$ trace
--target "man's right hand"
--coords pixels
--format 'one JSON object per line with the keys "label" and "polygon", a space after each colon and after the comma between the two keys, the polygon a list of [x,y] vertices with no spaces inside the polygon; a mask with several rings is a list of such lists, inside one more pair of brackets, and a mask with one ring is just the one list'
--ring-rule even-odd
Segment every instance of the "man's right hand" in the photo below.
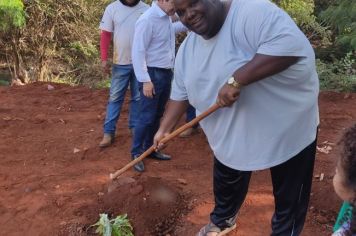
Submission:
{"label": "man's right hand", "polygon": [[155,148],[156,151],[163,149],[167,146],[166,145],[159,142],[163,139],[163,138],[169,135],[169,133],[167,133],[163,132],[160,128],[155,135],[154,137],[153,144]]}
{"label": "man's right hand", "polygon": [[151,81],[149,82],[144,82],[143,85],[143,92],[144,96],[148,97],[149,98],[153,98],[153,97],[155,94],[154,86],[152,82]]}
{"label": "man's right hand", "polygon": [[108,62],[106,61],[102,61],[101,64],[102,71],[107,74],[110,74],[110,67]]}

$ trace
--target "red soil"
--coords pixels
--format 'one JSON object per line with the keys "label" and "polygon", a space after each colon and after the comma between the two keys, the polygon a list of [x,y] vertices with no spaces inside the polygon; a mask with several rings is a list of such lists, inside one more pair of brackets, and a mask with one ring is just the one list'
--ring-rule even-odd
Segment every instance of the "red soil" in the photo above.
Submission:
{"label": "red soil", "polygon": [[[108,90],[91,90],[87,88],[53,84],[54,90],[49,91],[46,84],[37,83],[21,87],[0,87],[0,215],[1,235],[93,235],[95,229],[88,227],[97,221],[100,213],[107,213],[112,216],[127,213],[134,227],[136,236],[149,235],[194,235],[201,226],[207,222],[213,205],[211,177],[212,165],[212,153],[202,132],[189,138],[175,138],[165,151],[173,156],[173,160],[166,162],[158,162],[154,160],[145,160],[146,172],[139,174],[131,170],[127,171],[119,180],[111,184],[108,180],[109,174],[122,167],[130,161],[131,136],[127,127],[127,101],[124,107],[118,125],[117,138],[113,146],[102,150],[97,146],[102,136],[102,127]],[[333,148],[328,155],[318,151],[310,207],[303,235],[330,235],[341,200],[333,193],[332,178],[338,153],[337,142],[344,129],[356,121],[356,94],[343,94],[332,92],[323,92],[320,96],[321,122],[318,144],[320,148],[327,144]],[[237,230],[229,235],[233,236],[258,235],[264,236],[270,234],[270,221],[274,207],[269,171],[257,171],[253,176],[246,202],[240,212]],[[320,181],[320,174],[325,177]]]}

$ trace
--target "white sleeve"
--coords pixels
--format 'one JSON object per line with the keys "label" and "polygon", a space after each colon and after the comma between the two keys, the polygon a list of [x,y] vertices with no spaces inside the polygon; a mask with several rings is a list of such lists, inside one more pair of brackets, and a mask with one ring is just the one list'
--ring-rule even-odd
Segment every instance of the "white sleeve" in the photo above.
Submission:
{"label": "white sleeve", "polygon": [[[182,74],[176,60],[176,62],[174,72],[174,78],[172,82],[172,88],[170,98],[171,100],[180,101],[188,100],[188,97]],[[180,60],[179,57],[179,55],[177,55],[178,58],[176,59]]]}
{"label": "white sleeve", "polygon": [[150,21],[144,20],[138,20],[136,23],[134,36],[132,48],[132,59],[134,70],[136,77],[139,82],[147,82],[151,81],[150,77],[148,73],[146,59],[146,53],[147,49],[152,37],[152,25]]}
{"label": "white sleeve", "polygon": [[102,18],[100,24],[99,28],[102,30],[109,31],[107,32],[112,32],[114,31],[114,27],[112,15],[112,5],[109,5],[105,10]]}

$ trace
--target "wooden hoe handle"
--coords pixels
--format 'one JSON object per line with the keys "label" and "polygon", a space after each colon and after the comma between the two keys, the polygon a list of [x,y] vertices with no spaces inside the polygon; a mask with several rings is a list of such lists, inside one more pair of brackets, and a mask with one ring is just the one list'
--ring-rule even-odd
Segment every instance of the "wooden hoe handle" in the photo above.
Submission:
{"label": "wooden hoe handle", "polygon": [[[165,137],[159,142],[163,144],[165,144],[166,143],[181,133],[189,128],[193,127],[195,125],[200,121],[218,109],[219,109],[219,104],[215,104],[209,108],[194,119],[174,131]],[[110,179],[112,180],[116,178],[126,171],[127,170],[132,167],[136,164],[141,161],[155,151],[155,148],[156,147],[152,146],[148,149],[137,158],[133,160],[125,166],[114,173],[110,173]]]}

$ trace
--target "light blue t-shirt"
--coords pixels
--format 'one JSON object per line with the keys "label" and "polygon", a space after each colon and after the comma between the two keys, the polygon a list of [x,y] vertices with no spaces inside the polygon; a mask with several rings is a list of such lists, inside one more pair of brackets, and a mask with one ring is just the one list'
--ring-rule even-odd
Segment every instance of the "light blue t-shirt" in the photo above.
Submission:
{"label": "light blue t-shirt", "polygon": [[219,90],[227,81],[234,71],[244,65],[252,59],[256,53],[275,56],[297,56],[301,58],[298,62],[282,72],[259,81],[242,88],[239,99],[230,107],[220,109],[200,122],[217,159],[227,166],[240,170],[257,170],[272,167],[284,162],[297,154],[315,140],[319,120],[317,99],[319,91],[319,84],[315,66],[315,58],[313,50],[308,40],[288,15],[274,4],[266,0],[233,0],[224,24],[218,34],[207,41],[195,33],[190,33],[181,46],[177,55],[175,67],[175,75],[170,99],[179,101],[188,100],[196,109],[199,114],[215,103]]}

